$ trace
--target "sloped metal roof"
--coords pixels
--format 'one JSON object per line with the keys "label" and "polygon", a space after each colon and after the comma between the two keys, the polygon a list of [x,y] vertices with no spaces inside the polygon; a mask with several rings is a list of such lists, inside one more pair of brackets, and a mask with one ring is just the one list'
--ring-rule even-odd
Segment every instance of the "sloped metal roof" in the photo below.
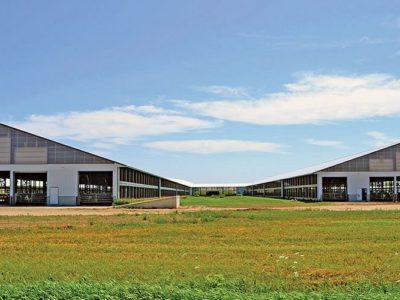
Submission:
{"label": "sloped metal roof", "polygon": [[[41,139],[72,149],[78,151],[103,159],[107,161],[111,164],[115,164],[119,166],[120,167],[126,167],[143,173],[149,175],[157,177],[164,179],[169,180],[168,178],[151,173],[131,166],[108,158],[103,157],[81,149],[76,148],[54,140],[49,139],[27,131],[14,127],[8,125],[0,122],[0,126],[21,132]],[[176,183],[185,185],[185,184],[175,181]]]}
{"label": "sloped metal roof", "polygon": [[343,163],[365,156],[373,153],[399,144],[398,142],[392,144],[371,150],[344,157],[330,161],[317,165],[312,166],[304,168],[290,172],[281,174],[267,178],[254,184],[266,183],[271,182],[307,175],[313,174],[324,170]]}

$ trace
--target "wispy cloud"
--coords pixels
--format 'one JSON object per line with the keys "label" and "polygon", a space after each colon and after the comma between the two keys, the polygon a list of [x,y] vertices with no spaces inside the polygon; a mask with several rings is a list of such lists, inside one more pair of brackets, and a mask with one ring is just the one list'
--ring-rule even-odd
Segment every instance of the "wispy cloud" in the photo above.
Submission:
{"label": "wispy cloud", "polygon": [[344,145],[342,141],[330,140],[322,140],[310,138],[305,140],[306,143],[317,146],[329,147],[342,148],[344,147]]}
{"label": "wispy cloud", "polygon": [[295,82],[286,84],[282,92],[266,95],[265,97],[250,99],[237,99],[218,101],[202,101],[198,102],[186,101],[176,101],[175,105],[190,111],[219,119],[261,125],[282,125],[313,124],[331,122],[400,115],[400,80],[391,76],[383,74],[374,74],[358,76],[304,74]]}
{"label": "wispy cloud", "polygon": [[12,123],[9,125],[51,138],[68,139],[86,142],[90,142],[92,146],[102,150],[112,148],[113,145],[125,144],[147,136],[153,136],[174,133],[190,132],[213,128],[219,126],[221,122],[204,120],[199,118],[183,116],[154,106],[123,106],[83,112],[69,112],[50,115],[31,115],[25,121]]}
{"label": "wispy cloud", "polygon": [[145,114],[175,114],[178,112],[171,110],[167,110],[161,107],[157,107],[153,105],[144,105],[140,106],[132,105],[129,105],[125,106],[113,107],[112,109],[116,111],[128,111]]}
{"label": "wispy cloud", "polygon": [[242,87],[235,87],[219,85],[213,85],[209,86],[196,87],[197,90],[216,95],[225,98],[237,97],[240,98],[246,98],[250,97],[246,89]]}
{"label": "wispy cloud", "polygon": [[265,142],[238,140],[186,140],[182,141],[161,141],[146,143],[145,146],[155,149],[166,151],[186,153],[205,154],[236,152],[261,152],[278,153],[283,152],[284,146],[279,144]]}
{"label": "wispy cloud", "polygon": [[253,33],[239,33],[238,36],[248,39],[254,39],[266,42],[270,47],[281,48],[289,47],[293,49],[305,49],[309,50],[328,49],[343,49],[360,46],[376,45],[400,43],[400,38],[373,37],[366,35],[358,37],[352,39],[338,40],[333,39],[327,40],[311,37],[287,36],[273,36],[259,32]]}
{"label": "wispy cloud", "polygon": [[371,131],[366,134],[372,139],[373,144],[377,147],[381,147],[384,146],[398,142],[400,142],[400,138],[391,137],[384,133],[380,131]]}

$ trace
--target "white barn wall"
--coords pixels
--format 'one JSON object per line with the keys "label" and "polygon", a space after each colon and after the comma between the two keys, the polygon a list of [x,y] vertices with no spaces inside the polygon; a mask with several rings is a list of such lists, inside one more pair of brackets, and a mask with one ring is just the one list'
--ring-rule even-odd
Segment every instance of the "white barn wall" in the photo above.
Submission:
{"label": "white barn wall", "polygon": [[[0,165],[0,171],[11,171],[11,179],[13,179],[13,173],[23,172],[30,173],[47,173],[47,195],[50,195],[50,188],[55,187],[59,187],[59,205],[76,205],[76,198],[78,195],[78,173],[86,171],[109,171],[113,172],[113,197],[118,198],[119,191],[118,184],[118,169],[119,165],[115,164],[50,164],[28,165],[11,165]],[[11,180],[10,196],[14,196],[14,181]]]}
{"label": "white barn wall", "polygon": [[[322,177],[347,177],[347,186],[349,198],[350,201],[357,201],[357,195],[361,189],[366,188],[368,197],[369,199],[370,191],[369,187],[370,183],[370,177],[393,177],[400,176],[400,172],[318,172],[318,196],[321,200],[322,196]],[[396,189],[396,183],[395,186]]]}

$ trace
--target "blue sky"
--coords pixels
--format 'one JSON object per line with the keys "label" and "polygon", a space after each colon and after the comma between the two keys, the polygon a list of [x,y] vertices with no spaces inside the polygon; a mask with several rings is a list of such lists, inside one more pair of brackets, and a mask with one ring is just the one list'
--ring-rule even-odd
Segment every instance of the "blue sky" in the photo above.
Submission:
{"label": "blue sky", "polygon": [[400,86],[400,3],[393,1],[203,1],[0,1],[0,99],[2,115],[0,121],[161,175],[197,182],[253,182],[273,175],[329,160],[399,140]]}

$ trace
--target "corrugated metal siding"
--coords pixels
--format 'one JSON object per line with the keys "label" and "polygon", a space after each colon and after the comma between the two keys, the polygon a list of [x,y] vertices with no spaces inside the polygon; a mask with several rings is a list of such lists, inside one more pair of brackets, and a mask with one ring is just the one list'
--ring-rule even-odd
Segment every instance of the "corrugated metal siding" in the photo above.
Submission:
{"label": "corrugated metal siding", "polygon": [[11,139],[8,137],[0,137],[0,164],[9,164],[11,161]]}
{"label": "corrugated metal siding", "polygon": [[18,164],[47,164],[47,148],[43,147],[39,148],[40,147],[20,147],[15,149],[15,163]]}
{"label": "corrugated metal siding", "polygon": [[370,159],[369,162],[369,167],[370,171],[393,171],[394,169],[394,164],[393,159]]}

